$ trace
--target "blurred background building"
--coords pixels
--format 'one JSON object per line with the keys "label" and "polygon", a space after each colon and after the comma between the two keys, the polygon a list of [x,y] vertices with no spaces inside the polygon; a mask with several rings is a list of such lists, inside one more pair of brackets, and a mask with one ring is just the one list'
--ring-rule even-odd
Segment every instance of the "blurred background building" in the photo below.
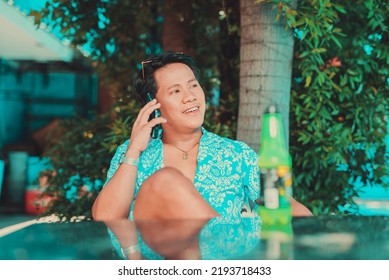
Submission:
{"label": "blurred background building", "polygon": [[56,124],[59,119],[79,116],[86,117],[97,108],[98,96],[98,79],[89,60],[84,56],[80,50],[67,46],[52,32],[35,26],[33,19],[27,16],[30,8],[39,9],[46,1],[7,1],[0,0],[0,7],[0,172],[0,198],[17,204],[22,197],[25,185],[31,184],[44,163],[40,158],[48,133]]}

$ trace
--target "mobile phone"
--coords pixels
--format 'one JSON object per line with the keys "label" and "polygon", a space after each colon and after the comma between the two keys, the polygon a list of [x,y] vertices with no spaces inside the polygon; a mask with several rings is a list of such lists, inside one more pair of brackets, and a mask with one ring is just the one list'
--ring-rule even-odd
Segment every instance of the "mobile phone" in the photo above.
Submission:
{"label": "mobile phone", "polygon": [[[151,137],[155,139],[158,138],[158,132],[161,128],[160,123],[152,128]],[[161,116],[160,110],[156,109],[155,111],[150,114],[149,121],[153,119]],[[147,98],[148,102],[152,101],[154,98],[152,94],[151,93],[147,93]]]}

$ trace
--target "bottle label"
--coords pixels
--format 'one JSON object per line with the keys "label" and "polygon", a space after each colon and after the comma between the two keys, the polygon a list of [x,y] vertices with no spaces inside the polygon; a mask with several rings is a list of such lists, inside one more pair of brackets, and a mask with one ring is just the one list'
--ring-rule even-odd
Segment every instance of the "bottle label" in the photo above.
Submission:
{"label": "bottle label", "polygon": [[279,208],[279,193],[277,188],[265,188],[264,193],[264,195],[265,207],[271,209],[275,209]]}
{"label": "bottle label", "polygon": [[292,195],[292,177],[289,168],[284,166],[280,166],[282,167],[261,170],[262,196],[260,200],[262,205],[269,209],[285,208],[290,206],[290,199]]}

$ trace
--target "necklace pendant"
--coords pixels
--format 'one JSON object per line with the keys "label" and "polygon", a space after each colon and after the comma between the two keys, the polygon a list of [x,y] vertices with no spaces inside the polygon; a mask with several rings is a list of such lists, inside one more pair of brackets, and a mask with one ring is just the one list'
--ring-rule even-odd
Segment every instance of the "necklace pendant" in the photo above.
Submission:
{"label": "necklace pendant", "polygon": [[183,152],[183,154],[182,158],[185,160],[189,159],[188,158],[188,152]]}

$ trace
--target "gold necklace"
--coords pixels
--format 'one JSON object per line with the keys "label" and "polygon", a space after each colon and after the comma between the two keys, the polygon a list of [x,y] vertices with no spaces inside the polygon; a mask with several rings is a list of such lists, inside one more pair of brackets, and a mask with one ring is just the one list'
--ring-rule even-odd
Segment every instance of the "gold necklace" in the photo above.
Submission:
{"label": "gold necklace", "polygon": [[187,160],[188,158],[188,153],[198,144],[200,143],[198,142],[196,142],[190,149],[186,151],[179,148],[172,144],[169,145],[171,145],[182,152],[183,152],[182,159]]}

